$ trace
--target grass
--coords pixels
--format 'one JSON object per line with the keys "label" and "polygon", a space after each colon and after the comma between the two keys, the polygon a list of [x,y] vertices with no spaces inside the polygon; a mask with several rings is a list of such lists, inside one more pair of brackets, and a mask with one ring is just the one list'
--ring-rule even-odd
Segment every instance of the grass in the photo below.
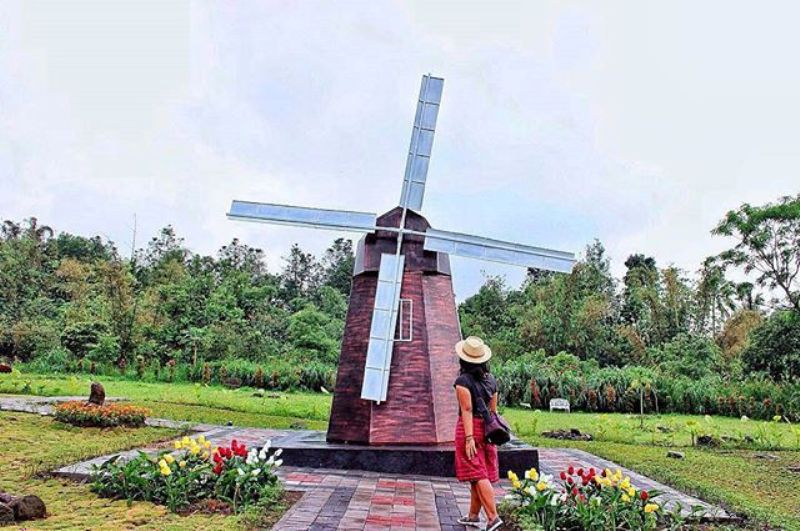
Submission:
{"label": "grass", "polygon": [[77,428],[56,422],[51,418],[22,413],[0,412],[0,445],[4,450],[0,455],[0,491],[18,494],[35,494],[42,498],[48,510],[48,517],[43,520],[26,522],[25,529],[106,529],[209,530],[239,529],[255,526],[261,527],[276,522],[286,507],[276,506],[265,512],[233,516],[198,514],[181,516],[168,512],[164,507],[145,502],[126,503],[97,497],[86,485],[63,479],[48,477],[44,473],[60,466],[96,456],[173,438],[180,433],[176,430],[146,427],[137,429],[117,428],[111,429]]}
{"label": "grass", "polygon": [[[783,422],[745,421],[734,418],[675,415],[647,416],[642,427],[636,415],[600,415],[585,413],[554,413],[508,408],[503,412],[517,435],[537,446],[580,448],[610,460],[749,517],[788,530],[800,530],[800,474],[789,471],[791,465],[800,465],[800,432],[796,427]],[[278,398],[254,398],[252,389],[233,390],[182,383],[142,383],[102,377],[108,396],[125,396],[137,404],[149,407],[160,417],[211,423],[232,422],[237,425],[280,428],[303,426],[313,429],[325,429],[330,409],[331,395],[303,393],[281,393]],[[88,391],[89,376],[26,375],[17,378],[16,389],[10,378],[0,378],[0,392],[18,392],[27,383],[27,393],[44,395],[83,394]],[[542,437],[541,432],[559,428],[577,428],[594,436],[597,440],[589,442],[561,441]],[[739,440],[715,449],[703,449],[692,446],[693,433],[733,437]],[[677,448],[687,456],[682,460],[666,458],[667,448]],[[753,438],[753,443],[741,442],[746,435]]]}
{"label": "grass", "polygon": [[173,437],[175,431],[155,428],[123,429],[72,428],[56,423],[52,419],[29,414],[1,412],[0,417],[0,445],[4,450],[0,455],[0,490],[17,494],[34,494],[40,496],[46,504],[49,516],[43,520],[26,522],[25,529],[119,529],[136,527],[143,529],[233,529],[240,526],[236,518],[204,515],[181,517],[167,512],[165,508],[148,503],[135,503],[129,506],[123,501],[115,501],[99,498],[85,485],[62,479],[35,477],[36,473],[96,455],[100,455]]}

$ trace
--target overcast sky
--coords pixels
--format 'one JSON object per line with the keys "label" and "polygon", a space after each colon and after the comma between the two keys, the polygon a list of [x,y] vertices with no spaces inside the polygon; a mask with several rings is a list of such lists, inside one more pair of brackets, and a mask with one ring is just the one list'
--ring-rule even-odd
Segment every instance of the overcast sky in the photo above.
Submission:
{"label": "overcast sky", "polygon": [[[566,2],[478,3],[322,2],[136,2],[0,2],[0,218],[36,217],[60,231],[108,236],[123,249],[130,246],[134,212],[138,216],[139,244],[170,223],[194,252],[211,253],[234,237],[265,250],[271,270],[277,270],[292,241],[318,253],[340,233],[231,222],[224,215],[232,198],[333,208],[384,212],[397,204],[421,74],[430,72],[446,79],[423,212],[434,227],[576,251],[596,237],[606,245],[618,274],[628,253],[642,252],[690,271],[725,244],[708,233],[725,211],[743,202],[762,203],[800,190],[800,70],[798,66],[800,3],[786,2]],[[506,274],[512,286],[522,278],[520,270],[454,258],[455,287],[460,299],[476,291],[483,271]]]}

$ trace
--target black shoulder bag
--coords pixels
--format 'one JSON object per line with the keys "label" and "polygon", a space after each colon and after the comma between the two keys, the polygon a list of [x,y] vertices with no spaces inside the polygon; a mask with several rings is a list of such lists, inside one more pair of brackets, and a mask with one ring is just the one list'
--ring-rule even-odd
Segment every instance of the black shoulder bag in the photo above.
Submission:
{"label": "black shoulder bag", "polygon": [[477,400],[477,406],[480,414],[484,420],[484,426],[485,438],[487,442],[500,446],[508,442],[511,438],[511,430],[507,422],[498,413],[490,411],[484,401],[481,394],[477,388],[474,378],[470,375],[473,392]]}

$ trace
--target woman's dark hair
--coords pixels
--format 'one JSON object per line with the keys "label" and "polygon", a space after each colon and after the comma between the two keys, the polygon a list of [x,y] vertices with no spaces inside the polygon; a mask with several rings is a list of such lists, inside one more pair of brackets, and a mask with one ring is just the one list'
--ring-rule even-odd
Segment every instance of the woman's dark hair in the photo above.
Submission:
{"label": "woman's dark hair", "polygon": [[490,371],[489,367],[488,362],[478,363],[480,364],[471,363],[459,358],[461,371],[459,371],[463,374],[465,373],[470,375],[477,380],[482,380]]}

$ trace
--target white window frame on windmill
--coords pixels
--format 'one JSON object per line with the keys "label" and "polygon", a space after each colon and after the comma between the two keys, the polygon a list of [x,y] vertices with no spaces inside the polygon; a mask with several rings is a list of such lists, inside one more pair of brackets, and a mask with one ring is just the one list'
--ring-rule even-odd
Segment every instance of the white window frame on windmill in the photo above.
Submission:
{"label": "white window frame on windmill", "polygon": [[[397,333],[394,339],[395,342],[409,342],[413,341],[413,299],[401,298],[399,300]],[[408,315],[404,320],[404,315]]]}

